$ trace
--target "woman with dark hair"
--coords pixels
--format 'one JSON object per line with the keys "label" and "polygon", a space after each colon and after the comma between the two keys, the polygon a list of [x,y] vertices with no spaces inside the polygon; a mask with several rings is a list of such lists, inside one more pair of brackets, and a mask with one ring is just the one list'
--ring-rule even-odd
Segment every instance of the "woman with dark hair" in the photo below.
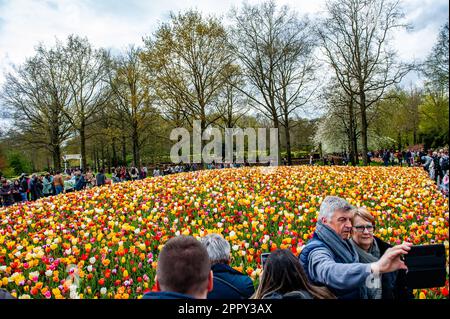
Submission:
{"label": "woman with dark hair", "polygon": [[23,191],[21,186],[19,180],[15,179],[12,188],[12,193],[14,200],[15,204],[16,203],[22,202],[22,198],[21,194]]}
{"label": "woman with dark hair", "polygon": [[255,293],[252,298],[255,299],[335,299],[336,297],[325,287],[319,287],[310,283],[297,257],[289,250],[285,250],[277,249],[270,254],[264,266],[259,285]]}

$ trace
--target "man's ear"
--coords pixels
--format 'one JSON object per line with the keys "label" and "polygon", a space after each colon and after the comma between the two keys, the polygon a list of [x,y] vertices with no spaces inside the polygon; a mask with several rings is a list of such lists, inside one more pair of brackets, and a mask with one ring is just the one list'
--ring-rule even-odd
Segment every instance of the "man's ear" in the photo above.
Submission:
{"label": "man's ear", "polygon": [[322,223],[326,224],[327,222],[327,218],[326,217],[322,217],[321,220]]}
{"label": "man's ear", "polygon": [[160,283],[159,283],[157,275],[155,275],[155,285],[158,292],[162,291],[161,290]]}
{"label": "man's ear", "polygon": [[207,289],[208,287],[208,292],[211,292],[213,289],[213,273],[214,272],[210,271],[208,279],[208,284]]}

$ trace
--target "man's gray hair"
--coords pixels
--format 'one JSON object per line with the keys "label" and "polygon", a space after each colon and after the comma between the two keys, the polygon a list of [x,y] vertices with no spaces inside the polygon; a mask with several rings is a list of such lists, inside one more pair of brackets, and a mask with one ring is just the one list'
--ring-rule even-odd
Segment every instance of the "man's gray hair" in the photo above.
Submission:
{"label": "man's gray hair", "polygon": [[231,248],[229,243],[219,234],[213,233],[214,234],[209,234],[201,238],[201,242],[206,248],[210,259],[211,265],[219,263],[228,263],[230,259]]}
{"label": "man's gray hair", "polygon": [[327,218],[325,219],[330,220],[336,210],[340,210],[347,211],[352,209],[353,208],[345,199],[335,196],[327,196],[323,201],[321,204],[318,219],[320,220],[323,218]]}

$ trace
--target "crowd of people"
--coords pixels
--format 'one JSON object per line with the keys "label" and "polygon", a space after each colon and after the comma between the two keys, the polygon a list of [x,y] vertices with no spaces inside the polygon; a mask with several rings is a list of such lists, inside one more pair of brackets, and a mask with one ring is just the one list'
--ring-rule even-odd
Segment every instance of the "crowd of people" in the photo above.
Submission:
{"label": "crowd of people", "polygon": [[128,168],[123,166],[115,168],[111,168],[111,178],[108,178],[104,169],[100,169],[96,174],[92,169],[83,170],[78,167],[66,169],[63,173],[59,171],[53,172],[47,172],[40,174],[35,173],[30,176],[24,172],[18,179],[8,180],[0,175],[0,206],[7,207],[17,203],[36,200],[40,198],[74,191],[78,191],[108,184],[144,179],[150,176],[155,177],[178,173],[201,170],[202,169],[216,169],[240,167],[249,163],[241,164],[214,163],[207,164],[180,164],[176,165],[170,164],[155,166],[152,171],[146,165],[139,168],[133,166]]}
{"label": "crowd of people", "polygon": [[[401,151],[390,149],[386,149],[374,151],[369,151],[367,155],[368,159],[368,166],[375,162],[382,163],[385,167],[392,166],[422,167],[435,182],[441,192],[448,197],[449,193],[449,157],[448,148],[443,148],[436,150],[430,149],[426,152],[423,148],[417,149],[411,148]],[[334,157],[330,157],[324,156],[322,160],[324,165],[335,165]],[[350,160],[347,154],[343,154],[343,165],[349,165]],[[310,165],[315,164],[312,155],[310,161]]]}
{"label": "crowd of people", "polygon": [[407,286],[406,277],[406,266],[403,258],[411,248],[411,243],[404,243],[393,247],[373,235],[376,226],[374,218],[366,208],[354,208],[344,199],[334,196],[327,196],[322,203],[313,237],[303,248],[300,255],[296,256],[289,250],[278,249],[271,252],[264,264],[256,290],[250,277],[232,268],[230,244],[220,234],[209,234],[198,240],[190,236],[180,236],[169,239],[162,249],[158,258],[154,289],[144,294],[143,299],[370,299],[408,299],[413,298],[412,288]]}
{"label": "crowd of people", "polygon": [[[106,177],[104,168],[95,173],[89,168],[85,170],[78,168],[68,168],[63,173],[59,171],[28,175],[24,173],[17,179],[9,180],[0,176],[0,206],[9,206],[21,202],[36,200],[40,198],[107,184],[144,179],[150,176],[155,177],[178,173],[209,169],[237,168],[243,166],[249,166],[249,162],[241,163],[212,163],[206,164],[164,164],[149,168],[145,166],[128,168],[124,166],[111,169],[111,178]],[[385,166],[395,165],[422,166],[444,195],[448,197],[449,193],[449,160],[448,149],[432,150],[424,151],[424,149],[414,151],[410,149],[400,152],[387,149],[368,153],[369,164],[374,161],[381,160]],[[325,165],[335,165],[334,157],[323,161]],[[287,160],[283,157],[283,164],[287,165]],[[314,165],[312,156],[309,164]],[[344,164],[348,164],[344,157]]]}
{"label": "crowd of people", "polygon": [[403,164],[410,166],[421,166],[429,175],[431,179],[435,181],[436,184],[442,192],[442,193],[448,197],[449,191],[449,154],[447,148],[436,150],[429,149],[431,150],[425,151],[423,148],[415,151],[410,149],[400,152],[401,151],[386,150],[375,152],[369,152],[367,157],[371,160],[378,158],[382,159],[384,166],[398,165],[403,166]]}

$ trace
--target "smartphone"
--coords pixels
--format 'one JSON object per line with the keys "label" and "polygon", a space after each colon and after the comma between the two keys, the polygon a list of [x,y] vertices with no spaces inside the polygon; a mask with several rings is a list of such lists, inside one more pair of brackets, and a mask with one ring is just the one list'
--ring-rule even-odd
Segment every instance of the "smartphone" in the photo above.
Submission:
{"label": "smartphone", "polygon": [[264,267],[264,265],[266,261],[270,254],[271,253],[262,253],[261,256],[261,263],[263,269]]}
{"label": "smartphone", "polygon": [[406,280],[408,288],[416,289],[440,287],[445,286],[446,278],[446,255],[445,246],[442,244],[436,244],[432,245],[424,245],[412,246],[410,251],[404,257],[405,264],[408,268],[408,272],[406,274]]}

